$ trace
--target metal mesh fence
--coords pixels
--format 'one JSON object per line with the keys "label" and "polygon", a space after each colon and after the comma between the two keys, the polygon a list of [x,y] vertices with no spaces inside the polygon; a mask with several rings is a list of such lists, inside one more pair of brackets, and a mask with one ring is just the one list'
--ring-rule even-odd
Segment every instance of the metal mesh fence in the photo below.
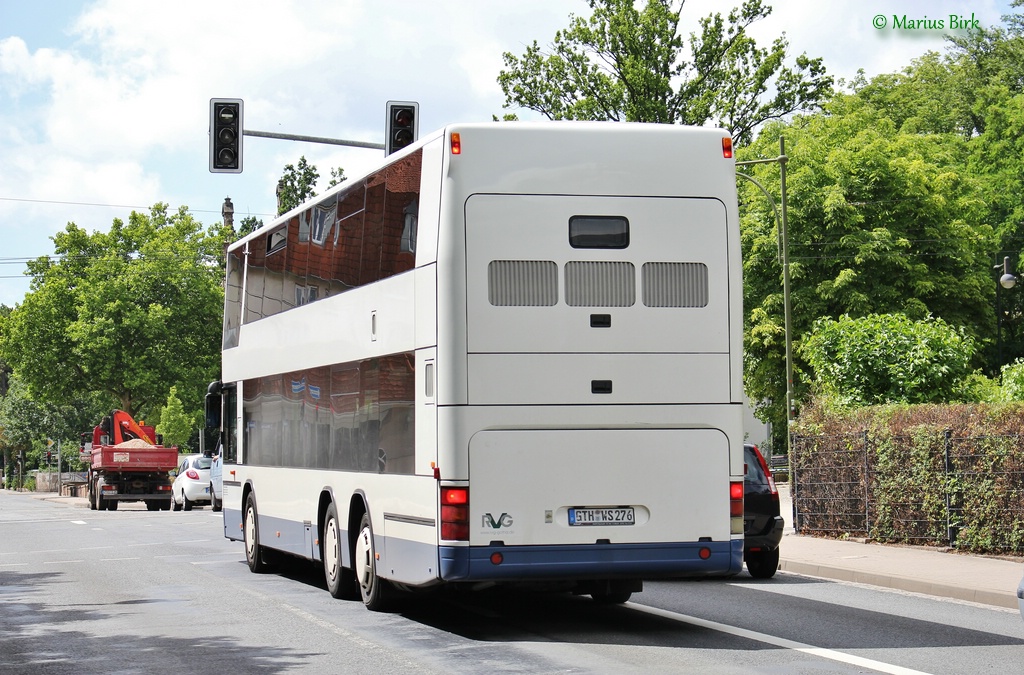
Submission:
{"label": "metal mesh fence", "polygon": [[985,553],[1024,553],[1024,436],[987,436],[954,438],[950,432],[940,433],[925,430],[908,436],[890,436],[874,439],[867,432],[836,436],[793,436],[791,445],[790,472],[797,532],[822,536],[867,538],[881,542],[944,546]]}

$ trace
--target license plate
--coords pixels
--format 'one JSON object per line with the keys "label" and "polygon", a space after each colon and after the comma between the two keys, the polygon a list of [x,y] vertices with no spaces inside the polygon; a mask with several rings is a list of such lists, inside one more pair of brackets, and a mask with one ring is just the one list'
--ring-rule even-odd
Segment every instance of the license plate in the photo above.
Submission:
{"label": "license plate", "polygon": [[204,488],[204,494],[209,494],[209,488],[208,486]]}
{"label": "license plate", "polygon": [[582,508],[578,507],[568,509],[569,526],[593,526],[597,525],[608,526],[630,526],[635,524],[635,516],[633,507],[593,508]]}

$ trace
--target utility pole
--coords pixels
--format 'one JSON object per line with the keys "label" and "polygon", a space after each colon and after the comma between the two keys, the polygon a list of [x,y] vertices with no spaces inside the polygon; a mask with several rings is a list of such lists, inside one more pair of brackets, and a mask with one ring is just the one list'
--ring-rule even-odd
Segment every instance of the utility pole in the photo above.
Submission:
{"label": "utility pole", "polygon": [[765,163],[778,163],[780,167],[781,193],[781,215],[771,195],[763,186],[750,176],[737,172],[736,176],[741,176],[756,185],[769,199],[775,212],[779,230],[779,245],[783,276],[785,340],[786,396],[787,423],[786,436],[787,456],[790,450],[792,427],[795,415],[795,406],[793,388],[792,332],[790,290],[790,270],[788,248],[786,168],[788,158],[785,153],[784,137],[779,136],[780,155],[775,158],[736,162],[737,167]]}

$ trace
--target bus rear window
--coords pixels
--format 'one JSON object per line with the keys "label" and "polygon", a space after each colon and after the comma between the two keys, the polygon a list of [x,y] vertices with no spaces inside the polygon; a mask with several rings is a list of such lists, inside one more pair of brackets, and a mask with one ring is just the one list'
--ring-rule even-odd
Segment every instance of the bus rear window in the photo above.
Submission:
{"label": "bus rear window", "polygon": [[569,221],[569,243],[574,248],[601,249],[623,249],[629,246],[629,224],[627,219],[623,217],[607,216],[572,216]]}

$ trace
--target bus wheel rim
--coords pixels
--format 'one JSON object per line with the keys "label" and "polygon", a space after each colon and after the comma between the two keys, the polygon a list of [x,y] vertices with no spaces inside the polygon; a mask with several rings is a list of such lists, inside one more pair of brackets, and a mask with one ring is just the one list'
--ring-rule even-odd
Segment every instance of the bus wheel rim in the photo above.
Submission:
{"label": "bus wheel rim", "polygon": [[373,555],[372,534],[369,527],[365,527],[361,532],[356,543],[355,557],[354,561],[359,582],[361,588],[365,594],[369,594],[373,585]]}
{"label": "bus wheel rim", "polygon": [[245,543],[247,556],[250,560],[254,559],[255,549],[255,535],[254,514],[251,508],[246,513]]}
{"label": "bus wheel rim", "polygon": [[337,530],[335,521],[333,518],[327,521],[325,536],[325,549],[324,553],[328,579],[331,584],[335,583],[339,574],[339,550]]}

